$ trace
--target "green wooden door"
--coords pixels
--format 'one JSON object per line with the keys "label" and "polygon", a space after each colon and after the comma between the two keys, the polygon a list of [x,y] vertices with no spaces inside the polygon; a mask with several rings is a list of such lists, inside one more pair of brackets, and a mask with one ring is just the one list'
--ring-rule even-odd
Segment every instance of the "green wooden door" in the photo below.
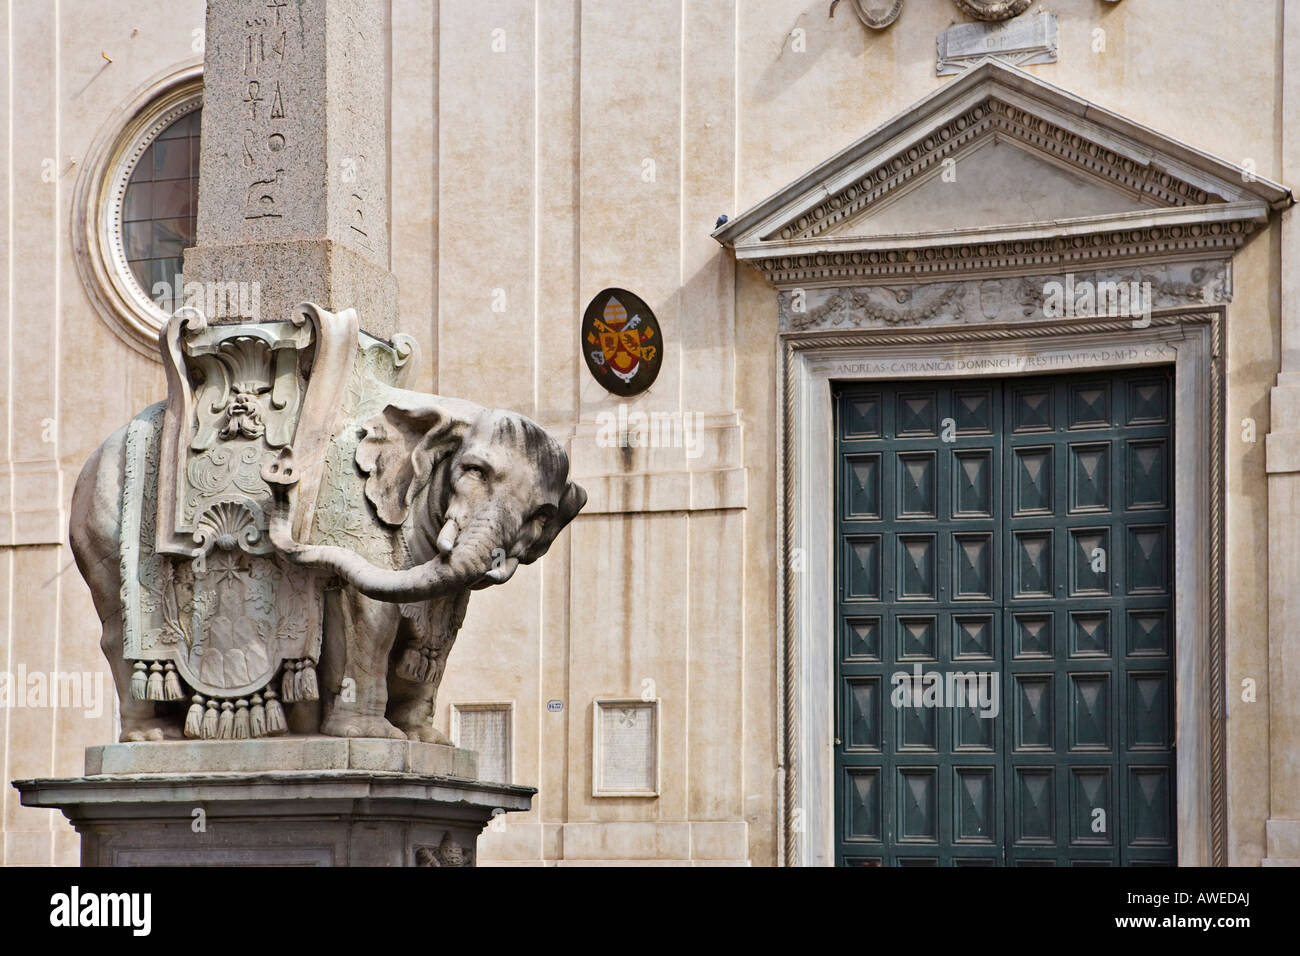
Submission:
{"label": "green wooden door", "polygon": [[842,865],[1167,865],[1176,862],[1174,820],[1172,577],[1172,435],[1171,376],[1163,367],[1116,374],[953,382],[878,383],[836,387],[836,861]]}

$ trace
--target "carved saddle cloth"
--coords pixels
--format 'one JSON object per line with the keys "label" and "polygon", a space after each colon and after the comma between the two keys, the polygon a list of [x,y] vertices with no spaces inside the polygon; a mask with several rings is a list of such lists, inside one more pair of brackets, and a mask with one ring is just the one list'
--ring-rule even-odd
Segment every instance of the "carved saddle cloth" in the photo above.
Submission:
{"label": "carved saddle cloth", "polygon": [[395,384],[403,359],[396,348],[358,331],[351,309],[339,315],[307,309],[293,321],[208,327],[201,317],[174,317],[163,334],[169,379],[169,399],[144,411],[128,424],[122,507],[121,571],[125,658],[135,663],[130,695],[139,700],[192,700],[184,732],[191,737],[247,737],[284,731],[281,703],[318,698],[316,668],[322,644],[322,601],[329,577],[291,565],[276,554],[266,532],[272,494],[261,476],[262,467],[291,443],[304,475],[291,502],[300,537],[357,549],[378,560],[401,561],[402,535],[381,526],[365,503],[360,478],[351,459],[362,421],[384,388]]}

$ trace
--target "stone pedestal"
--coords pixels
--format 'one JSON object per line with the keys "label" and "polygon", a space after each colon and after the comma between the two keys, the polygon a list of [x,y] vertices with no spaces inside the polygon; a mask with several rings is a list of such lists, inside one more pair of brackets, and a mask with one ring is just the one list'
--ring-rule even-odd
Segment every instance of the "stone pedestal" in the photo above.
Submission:
{"label": "stone pedestal", "polygon": [[379,866],[474,866],[476,838],[495,814],[530,809],[533,788],[474,780],[476,754],[451,747],[395,740],[305,737],[258,740],[118,744],[87,749],[85,777],[14,781],[24,806],[59,808],[82,835],[82,866],[234,865]]}

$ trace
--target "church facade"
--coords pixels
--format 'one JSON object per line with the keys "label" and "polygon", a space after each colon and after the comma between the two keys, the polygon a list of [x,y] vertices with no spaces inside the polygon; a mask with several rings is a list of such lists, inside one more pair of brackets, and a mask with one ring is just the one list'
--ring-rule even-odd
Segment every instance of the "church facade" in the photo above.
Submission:
{"label": "church facade", "polygon": [[[385,139],[387,194],[380,210],[359,204],[356,231],[379,229],[395,284],[344,277],[331,308],[390,315],[419,358],[411,387],[525,413],[561,440],[589,502],[544,558],[473,601],[440,690],[434,726],[478,755],[481,777],[538,788],[532,811],[499,816],[478,841],[479,863],[509,865],[1289,865],[1300,861],[1300,248],[1291,191],[1300,177],[1300,7],[1294,0],[1061,0],[1053,5],[985,0],[688,0],[682,3],[389,0],[357,28],[384,36],[385,104],[355,104]],[[156,329],[188,295],[179,274],[203,189],[270,213],[276,170],[246,186],[200,181],[205,3],[63,1],[15,9],[8,21],[7,217],[0,465],[0,758],[5,780],[82,774],[84,747],[117,739],[112,684],[99,651],[99,624],[67,545],[68,505],[78,470],[108,433],[166,393]],[[77,834],[50,811],[22,807],[7,784],[0,793],[0,864],[76,864]],[[234,282],[206,292],[205,310],[274,319],[285,291]],[[251,118],[283,108],[269,84],[249,89]],[[355,142],[330,167],[343,183],[368,154]],[[247,0],[249,24],[285,14],[279,0]],[[276,56],[260,27],[245,56]],[[620,337],[637,317],[655,336]]]}

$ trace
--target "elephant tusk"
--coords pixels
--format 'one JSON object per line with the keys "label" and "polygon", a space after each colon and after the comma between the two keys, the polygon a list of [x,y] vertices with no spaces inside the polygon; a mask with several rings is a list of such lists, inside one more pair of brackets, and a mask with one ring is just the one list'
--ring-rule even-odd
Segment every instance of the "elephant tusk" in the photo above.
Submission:
{"label": "elephant tusk", "polygon": [[503,583],[509,580],[513,575],[519,564],[518,558],[508,557],[501,568],[494,568],[486,573],[485,577],[497,584]]}
{"label": "elephant tusk", "polygon": [[454,519],[448,518],[440,532],[436,540],[437,547],[440,553],[444,556],[449,555],[453,550],[458,532],[458,528]]}

